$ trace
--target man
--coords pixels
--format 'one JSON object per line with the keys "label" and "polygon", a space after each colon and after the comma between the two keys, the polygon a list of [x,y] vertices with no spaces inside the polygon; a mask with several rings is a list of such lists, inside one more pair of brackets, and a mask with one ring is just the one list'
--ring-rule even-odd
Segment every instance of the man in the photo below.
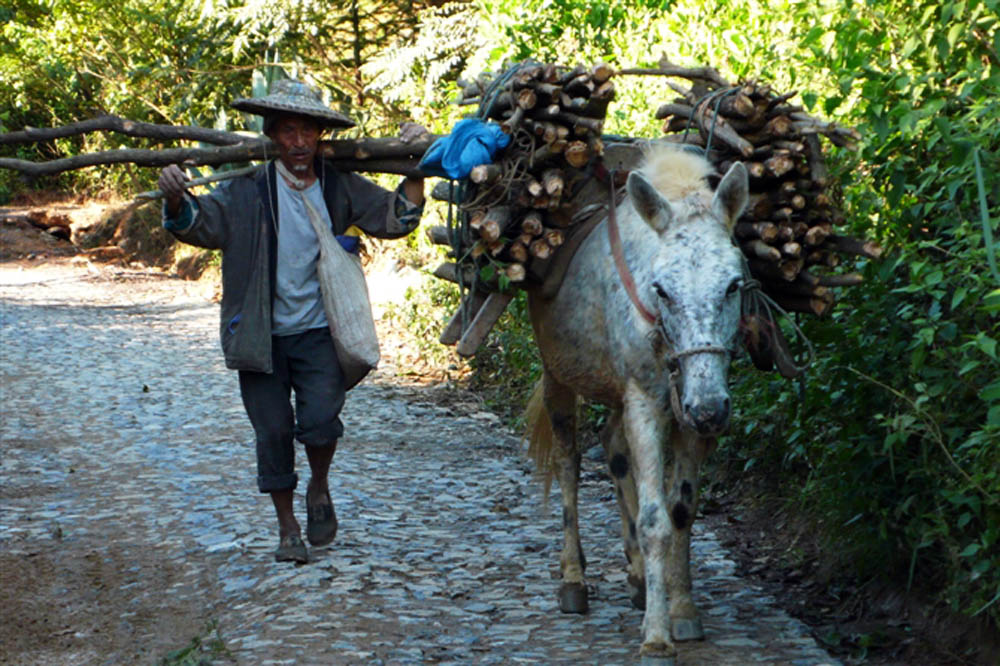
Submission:
{"label": "man", "polygon": [[[227,367],[238,370],[242,400],[255,432],[259,491],[270,494],[277,514],[280,535],[275,560],[307,563],[308,555],[293,509],[295,438],[304,445],[311,472],[306,495],[308,541],[315,546],[326,545],[336,537],[337,521],[328,486],[328,471],[343,426],[339,416],[349,385],[338,359],[326,317],[316,269],[319,248],[310,213],[331,227],[345,249],[357,252],[357,238],[346,234],[356,228],[376,237],[398,238],[415,230],[424,205],[423,178],[407,177],[393,193],[358,175],[334,171],[318,157],[318,142],[323,130],[354,126],[354,121],[324,106],[315,90],[297,81],[277,81],[268,97],[236,100],[232,106],[264,117],[264,131],[276,147],[277,157],[252,175],[230,180],[207,195],[194,197],[186,192],[187,177],[175,164],[162,170],[158,185],[164,194],[164,227],[183,242],[222,251],[221,339]],[[407,142],[425,131],[416,124],[405,123],[400,138]],[[294,388],[295,410],[289,399]]]}

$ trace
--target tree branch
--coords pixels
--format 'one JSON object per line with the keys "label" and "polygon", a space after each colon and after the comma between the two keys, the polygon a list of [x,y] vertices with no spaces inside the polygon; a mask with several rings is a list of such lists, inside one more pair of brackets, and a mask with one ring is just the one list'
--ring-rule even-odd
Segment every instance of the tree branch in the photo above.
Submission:
{"label": "tree branch", "polygon": [[111,164],[133,163],[142,166],[158,166],[162,167],[172,164],[182,164],[190,166],[219,164],[264,159],[265,149],[263,142],[245,144],[220,148],[179,148],[159,150],[131,149],[115,150],[84,154],[37,163],[13,158],[0,158],[0,167],[19,171],[31,178],[87,167]]}
{"label": "tree branch", "polygon": [[[0,167],[19,171],[30,178],[98,165],[130,163],[146,167],[164,167],[171,164],[190,166],[212,165],[268,159],[276,156],[277,152],[268,139],[247,141],[236,145],[208,148],[178,148],[158,150],[126,149],[84,154],[39,163],[11,158],[0,158]],[[321,141],[320,153],[337,168],[344,170],[389,173],[416,176],[421,175],[416,167],[421,156],[437,137],[429,134],[419,140],[405,144],[397,138],[368,138],[353,140]]]}
{"label": "tree branch", "polygon": [[980,42],[980,46],[986,51],[988,57],[995,66],[1000,66],[1000,55],[991,43],[986,34],[978,28],[974,28],[972,32],[976,40]]}
{"label": "tree branch", "polygon": [[664,56],[659,62],[657,68],[630,68],[617,71],[616,75],[649,75],[670,76],[684,78],[691,80],[703,80],[712,83],[721,88],[732,87],[730,83],[723,78],[719,71],[711,67],[685,68],[672,63]]}
{"label": "tree branch", "polygon": [[320,150],[325,158],[344,159],[350,158],[359,160],[372,159],[419,159],[427,149],[440,136],[429,134],[409,143],[404,143],[397,138],[369,138],[326,140],[320,142]]}
{"label": "tree branch", "polygon": [[26,128],[22,130],[0,134],[0,145],[9,144],[40,142],[82,134],[94,131],[112,131],[130,136],[163,140],[179,140],[184,139],[220,145],[233,145],[247,142],[249,137],[237,133],[191,126],[179,126],[148,123],[124,119],[113,115],[104,115],[98,117],[54,128]]}

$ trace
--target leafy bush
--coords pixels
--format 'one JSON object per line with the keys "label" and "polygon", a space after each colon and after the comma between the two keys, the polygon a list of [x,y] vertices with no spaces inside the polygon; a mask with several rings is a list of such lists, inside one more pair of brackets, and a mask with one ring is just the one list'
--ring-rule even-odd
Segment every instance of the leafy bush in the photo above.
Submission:
{"label": "leafy bush", "polygon": [[789,499],[817,514],[843,564],[870,576],[891,576],[933,592],[953,609],[975,615],[987,613],[1000,628],[1000,464],[1000,276],[992,268],[1000,197],[996,183],[982,177],[1000,168],[1000,77],[996,49],[996,2],[945,3],[921,2],[849,9],[819,21],[803,42],[840,82],[842,94],[827,100],[827,109],[841,105],[867,138],[859,156],[840,155],[842,188],[855,233],[872,235],[892,250],[881,263],[865,266],[866,285],[843,291],[840,305],[827,322],[807,321],[805,328],[819,354],[803,385],[774,382],[773,378],[747,373],[737,379],[743,409],[727,452],[783,475]]}
{"label": "leafy bush", "polygon": [[534,341],[527,309],[527,298],[523,292],[519,292],[509,305],[487,340],[469,363],[474,371],[471,386],[482,392],[488,405],[515,421],[519,416],[541,372],[541,361]]}
{"label": "leafy bush", "polygon": [[405,295],[405,301],[401,304],[390,304],[383,315],[389,323],[407,332],[407,345],[416,351],[421,359],[432,364],[436,367],[446,367],[452,363],[453,350],[440,344],[438,339],[443,328],[447,322],[446,316],[458,307],[458,289],[451,284],[427,275],[420,287],[407,287]]}

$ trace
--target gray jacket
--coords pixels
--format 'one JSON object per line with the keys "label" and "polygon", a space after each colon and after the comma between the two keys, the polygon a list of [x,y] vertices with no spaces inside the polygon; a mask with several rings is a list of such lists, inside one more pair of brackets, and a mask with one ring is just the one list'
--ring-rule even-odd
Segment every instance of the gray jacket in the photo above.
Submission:
{"label": "gray jacket", "polygon": [[[276,170],[272,162],[252,174],[227,181],[209,194],[193,198],[198,208],[192,224],[179,231],[169,218],[163,225],[181,241],[204,248],[222,250],[222,293],[220,331],[226,366],[230,369],[272,373],[271,343],[272,311],[276,270],[277,216]],[[396,239],[413,231],[419,222],[418,214],[404,224],[397,215],[398,192],[387,191],[358,174],[337,171],[318,159],[316,169],[336,235],[342,235],[352,225],[375,237]]]}

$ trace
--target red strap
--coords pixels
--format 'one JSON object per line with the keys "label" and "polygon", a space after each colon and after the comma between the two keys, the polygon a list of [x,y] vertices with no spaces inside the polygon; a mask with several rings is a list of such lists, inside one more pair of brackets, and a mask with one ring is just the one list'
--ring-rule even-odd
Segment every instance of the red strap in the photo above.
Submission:
{"label": "red strap", "polygon": [[608,234],[612,255],[621,281],[629,297],[641,316],[650,324],[656,324],[657,317],[648,310],[640,300],[637,293],[635,283],[624,257],[620,235],[616,219],[616,206],[613,179],[609,183],[610,200],[609,201]]}

